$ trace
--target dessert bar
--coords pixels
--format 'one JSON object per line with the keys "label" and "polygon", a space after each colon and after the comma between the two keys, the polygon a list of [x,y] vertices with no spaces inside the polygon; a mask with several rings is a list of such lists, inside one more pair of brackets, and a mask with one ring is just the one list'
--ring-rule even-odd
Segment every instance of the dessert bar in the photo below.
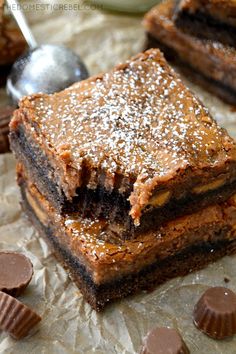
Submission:
{"label": "dessert bar", "polygon": [[140,54],[123,64],[116,67],[109,73],[93,77],[78,83],[63,91],[52,95],[38,94],[23,99],[10,125],[10,138],[12,148],[18,160],[23,163],[31,179],[40,191],[59,213],[79,211],[82,216],[99,217],[109,220],[111,234],[121,238],[131,238],[143,231],[158,227],[166,220],[173,219],[182,214],[187,214],[211,204],[225,200],[236,191],[236,145],[224,129],[220,128],[197,98],[184,85],[157,48]]}
{"label": "dessert bar", "polygon": [[26,43],[20,31],[14,21],[9,17],[4,15],[0,7],[0,86],[4,84],[7,75],[12,65],[15,61],[23,52],[26,48]]}
{"label": "dessert bar", "polygon": [[28,179],[22,166],[18,164],[18,182],[21,188],[23,208],[40,233],[47,241],[57,257],[70,272],[85,298],[93,308],[100,312],[108,303],[141,290],[151,289],[170,278],[177,276],[182,276],[211,262],[227,254],[233,254],[236,250],[236,196],[232,197],[224,203],[208,207],[200,211],[165,224],[155,232],[150,231],[132,240],[121,241],[120,243],[112,243],[104,240],[107,222],[96,219],[82,218],[79,213],[70,213],[64,216],[57,213],[53,207]]}
{"label": "dessert bar", "polygon": [[235,104],[236,98],[236,49],[232,47],[223,44],[217,41],[210,41],[206,39],[202,39],[188,34],[177,28],[172,18],[175,4],[174,0],[167,0],[153,8],[150,12],[146,14],[144,21],[144,26],[151,40],[147,46],[158,46],[163,50],[167,58],[181,64],[181,69],[188,73],[191,79],[203,85],[206,89],[222,98],[227,102]]}
{"label": "dessert bar", "polygon": [[231,46],[236,46],[236,4],[235,0],[178,0],[175,8],[174,19],[176,26],[182,30],[195,36],[216,40]]}

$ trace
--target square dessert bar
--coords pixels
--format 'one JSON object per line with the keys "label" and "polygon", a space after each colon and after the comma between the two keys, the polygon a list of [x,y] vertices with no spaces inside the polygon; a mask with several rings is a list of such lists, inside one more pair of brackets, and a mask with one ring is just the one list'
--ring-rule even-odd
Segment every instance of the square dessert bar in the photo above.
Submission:
{"label": "square dessert bar", "polygon": [[23,208],[32,222],[51,247],[54,253],[71,275],[86,299],[95,310],[100,311],[109,303],[142,290],[152,289],[157,285],[173,277],[182,276],[194,270],[199,269],[211,262],[227,254],[236,253],[236,195],[223,203],[208,207],[202,210],[167,223],[157,230],[148,232],[132,240],[124,240],[119,243],[112,243],[105,240],[107,222],[96,219],[82,218],[79,213],[69,213],[63,216],[58,213],[28,179],[22,166],[18,165],[18,182],[21,187]]}
{"label": "square dessert bar", "polygon": [[184,85],[174,71],[170,68],[159,50],[153,49],[138,55],[125,63],[114,68],[111,72],[82,81],[63,91],[52,95],[39,94],[24,98],[15,114],[10,126],[10,138],[12,148],[18,160],[22,162],[39,190],[60,213],[79,211],[84,216],[100,217],[109,220],[111,237],[130,238],[145,230],[154,229],[166,220],[175,218],[179,215],[187,214],[211,204],[225,200],[236,191],[236,145],[224,129],[220,128],[200,102]]}
{"label": "square dessert bar", "polygon": [[236,0],[178,0],[176,5],[174,18],[176,26],[193,35],[215,40],[219,40],[220,42],[236,47]]}
{"label": "square dessert bar", "polygon": [[23,52],[26,48],[26,43],[20,31],[13,20],[9,17],[4,15],[3,10],[3,2],[0,1],[0,86],[2,86],[5,82],[6,77],[12,65],[15,61]]}
{"label": "square dessert bar", "polygon": [[180,64],[182,70],[195,81],[203,85],[206,89],[222,98],[227,102],[235,104],[236,100],[236,49],[230,46],[218,42],[220,41],[203,39],[188,34],[184,32],[175,25],[173,18],[175,4],[175,0],[167,0],[152,9],[144,18],[144,26],[149,36],[149,47],[158,46],[163,50],[168,60],[174,61],[175,63]]}

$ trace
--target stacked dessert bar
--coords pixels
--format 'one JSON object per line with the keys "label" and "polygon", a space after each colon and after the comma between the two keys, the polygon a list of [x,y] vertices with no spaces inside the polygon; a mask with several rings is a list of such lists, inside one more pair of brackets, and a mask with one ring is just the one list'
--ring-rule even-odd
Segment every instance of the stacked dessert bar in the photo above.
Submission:
{"label": "stacked dessert bar", "polygon": [[115,67],[111,72],[82,81],[63,91],[52,95],[39,94],[23,98],[10,124],[10,142],[17,159],[17,174],[22,196],[22,205],[32,222],[49,243],[58,258],[69,271],[88,302],[99,312],[108,303],[143,289],[148,289],[172,277],[186,274],[224,255],[233,253],[236,249],[236,145],[224,129],[220,128],[199,101],[183,84],[157,48],[140,54],[123,64]]}
{"label": "stacked dessert bar", "polygon": [[235,105],[236,97],[236,1],[214,0],[166,0],[147,13],[144,19],[144,26],[148,34],[149,41],[148,46],[156,46],[161,48],[165,53],[167,59],[173,61],[179,65],[185,74],[211,92],[217,95],[227,102]]}

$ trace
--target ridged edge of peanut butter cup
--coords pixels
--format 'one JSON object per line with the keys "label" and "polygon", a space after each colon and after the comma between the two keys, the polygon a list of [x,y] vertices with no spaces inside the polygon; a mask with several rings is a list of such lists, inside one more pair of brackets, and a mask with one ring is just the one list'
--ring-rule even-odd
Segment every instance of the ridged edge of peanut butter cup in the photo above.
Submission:
{"label": "ridged edge of peanut butter cup", "polygon": [[6,293],[0,292],[0,329],[5,332],[9,333],[14,339],[20,339],[26,336],[29,332],[35,325],[41,321],[41,317],[27,306],[22,303],[16,299]]}
{"label": "ridged edge of peanut butter cup", "polygon": [[222,339],[233,336],[236,332],[236,294],[229,289],[222,287],[212,287],[207,290],[201,297],[196,305],[195,305],[193,314],[194,318],[194,323],[197,328],[205,334],[214,339]]}

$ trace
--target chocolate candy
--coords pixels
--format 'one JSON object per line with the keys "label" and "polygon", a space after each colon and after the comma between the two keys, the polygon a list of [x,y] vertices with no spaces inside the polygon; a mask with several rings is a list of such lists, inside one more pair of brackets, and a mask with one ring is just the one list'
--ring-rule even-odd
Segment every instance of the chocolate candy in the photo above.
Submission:
{"label": "chocolate candy", "polygon": [[175,354],[189,354],[190,352],[180,335],[176,330],[170,328],[160,327],[161,328],[156,328],[149,332],[147,336],[145,337],[143,347],[140,354],[168,354],[166,353]]}
{"label": "chocolate candy", "polygon": [[9,294],[13,296],[17,296],[21,294],[27,286],[31,280],[33,275],[33,268],[32,264],[28,258],[22,254],[14,252],[0,252],[0,290]]}
{"label": "chocolate candy", "polygon": [[29,332],[37,323],[41,321],[41,317],[28,307],[6,293],[0,292],[0,329],[10,334],[13,338],[18,339],[26,336]]}
{"label": "chocolate candy", "polygon": [[198,329],[207,335],[215,339],[223,339],[230,336],[236,334],[236,294],[230,290],[224,287],[212,287],[207,290],[202,296],[198,302],[194,309],[194,323]]}
{"label": "chocolate candy", "polygon": [[9,151],[9,142],[8,138],[9,130],[9,125],[10,119],[13,113],[15,108],[11,106],[7,106],[3,107],[0,107],[0,153],[4,153],[8,151]]}

